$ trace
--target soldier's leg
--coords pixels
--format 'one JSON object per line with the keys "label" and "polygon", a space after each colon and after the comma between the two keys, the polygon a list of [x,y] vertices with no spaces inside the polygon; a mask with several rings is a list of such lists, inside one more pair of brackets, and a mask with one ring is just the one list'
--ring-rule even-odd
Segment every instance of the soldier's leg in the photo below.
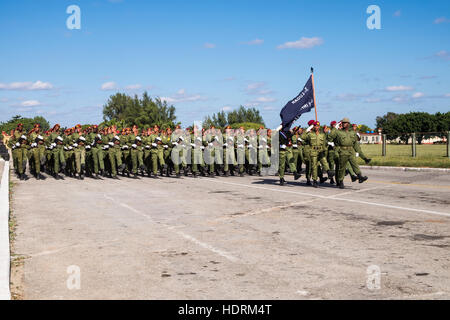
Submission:
{"label": "soldier's leg", "polygon": [[349,173],[351,169],[352,173],[357,176],[361,174],[361,172],[355,156],[353,153],[349,158],[349,162],[348,160],[349,166]]}
{"label": "soldier's leg", "polygon": [[116,161],[115,152],[114,148],[109,148],[108,153],[109,161],[110,163],[111,173],[113,177],[117,176],[117,172]]}
{"label": "soldier's leg", "polygon": [[318,161],[317,154],[315,153],[311,153],[311,157],[310,155],[311,161],[312,179],[315,181],[317,181],[318,177]]}
{"label": "soldier's leg", "polygon": [[53,164],[54,174],[59,174],[59,164],[60,166],[59,159],[59,151],[57,147],[53,149],[52,157],[53,161]]}
{"label": "soldier's leg", "polygon": [[293,160],[293,165],[295,166],[295,170],[296,172],[298,168],[299,156],[299,149],[297,148],[298,149],[293,149],[292,154],[293,158],[292,162]]}
{"label": "soldier's leg", "polygon": [[100,173],[99,172],[99,158],[98,151],[100,151],[96,148],[92,148],[92,153],[93,171],[96,174]]}
{"label": "soldier's leg", "polygon": [[158,157],[157,150],[155,149],[151,149],[151,154],[152,168],[152,172],[155,176],[157,174],[158,164]]}
{"label": "soldier's leg", "polygon": [[339,155],[339,166],[337,178],[337,182],[342,182],[344,179],[345,175],[345,171],[348,161],[350,155],[346,152],[341,152]]}
{"label": "soldier's leg", "polygon": [[104,160],[106,157],[106,152],[104,150],[100,149],[98,151],[98,159],[99,169],[103,171],[105,171],[105,164]]}
{"label": "soldier's leg", "polygon": [[135,175],[137,174],[138,164],[138,150],[136,149],[132,149],[131,152],[132,169],[131,172]]}
{"label": "soldier's leg", "polygon": [[299,172],[299,174],[302,170],[302,165],[304,162],[303,147],[299,147],[298,151],[299,157],[297,168],[297,172]]}
{"label": "soldier's leg", "polygon": [[36,175],[40,175],[41,169],[41,148],[39,147],[37,147],[33,149],[33,160],[34,170]]}
{"label": "soldier's leg", "polygon": [[297,172],[296,165],[294,162],[294,156],[292,151],[286,151],[287,162],[288,162],[290,170],[291,173],[295,173]]}
{"label": "soldier's leg", "polygon": [[75,165],[77,174],[81,174],[81,149],[79,148],[74,151]]}
{"label": "soldier's leg", "polygon": [[279,178],[282,179],[284,178],[285,171],[286,157],[286,151],[284,151],[280,150],[279,155]]}
{"label": "soldier's leg", "polygon": [[24,162],[26,157],[24,157],[24,148],[20,147],[18,149],[17,157],[18,167],[18,171],[21,176],[24,172],[23,163]]}
{"label": "soldier's leg", "polygon": [[325,155],[322,153],[320,153],[319,156],[319,160],[323,171],[326,172],[330,171],[330,167],[327,160]]}
{"label": "soldier's leg", "polygon": [[237,162],[240,174],[243,174],[244,170],[245,158],[245,153],[243,149],[242,148],[238,148],[237,151]]}

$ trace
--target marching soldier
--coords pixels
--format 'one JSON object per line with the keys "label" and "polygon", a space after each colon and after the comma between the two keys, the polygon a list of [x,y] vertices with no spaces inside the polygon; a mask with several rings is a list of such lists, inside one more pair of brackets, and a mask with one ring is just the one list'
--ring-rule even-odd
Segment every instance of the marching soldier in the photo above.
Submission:
{"label": "marching soldier", "polygon": [[320,131],[320,123],[316,120],[313,125],[314,125],[312,132],[308,132],[304,137],[305,143],[310,146],[310,163],[312,172],[313,183],[313,187],[317,188],[318,186],[317,182],[318,176],[318,166],[320,162],[323,171],[327,171],[328,175],[330,178],[334,176],[334,172],[330,171],[328,164],[326,160],[325,152],[327,145],[327,138],[325,134]]}
{"label": "marching soldier", "polygon": [[360,183],[361,183],[367,180],[367,177],[361,175],[361,172],[358,165],[356,161],[356,155],[355,148],[357,140],[356,136],[350,128],[350,122],[348,118],[345,118],[341,120],[342,126],[342,130],[337,130],[330,133],[331,141],[335,143],[339,148],[339,169],[336,182],[339,188],[344,189],[344,184],[343,182],[345,174],[345,170],[347,163],[349,163],[358,177]]}
{"label": "marching soldier", "polygon": [[285,170],[286,163],[288,163],[291,171],[294,175],[294,180],[298,180],[300,178],[300,174],[298,173],[293,160],[294,160],[292,152],[292,145],[292,134],[290,130],[286,131],[280,130],[279,133],[279,169],[280,185],[283,186],[286,182],[284,178]]}

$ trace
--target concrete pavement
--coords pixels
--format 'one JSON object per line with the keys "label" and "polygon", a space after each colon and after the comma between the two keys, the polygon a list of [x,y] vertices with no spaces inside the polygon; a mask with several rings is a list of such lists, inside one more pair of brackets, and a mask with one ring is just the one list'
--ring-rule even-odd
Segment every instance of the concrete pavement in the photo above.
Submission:
{"label": "concrete pavement", "polygon": [[450,175],[436,172],[402,172],[377,170],[367,172],[369,180],[362,184],[345,181],[347,189],[341,190],[325,184],[319,190],[306,186],[303,177],[297,182],[287,175],[288,185],[280,188],[277,177],[164,178],[158,179],[146,178],[96,181],[92,179],[55,181],[52,177],[44,181],[14,179],[15,185],[12,206],[18,225],[14,252],[24,258],[23,283],[23,298],[28,299],[404,299],[412,298],[427,299],[450,299],[450,212],[449,207]]}

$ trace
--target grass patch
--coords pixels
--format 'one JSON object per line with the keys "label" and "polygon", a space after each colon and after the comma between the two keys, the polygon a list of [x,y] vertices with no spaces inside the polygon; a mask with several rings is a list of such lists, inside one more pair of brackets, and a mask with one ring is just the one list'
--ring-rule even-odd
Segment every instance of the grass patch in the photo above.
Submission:
{"label": "grass patch", "polygon": [[[387,145],[385,158],[382,155],[382,145],[361,144],[361,147],[366,156],[372,159],[370,165],[377,166],[392,166],[415,167],[447,168],[450,168],[450,158],[447,157],[447,145],[416,145],[416,158],[412,157],[412,145]],[[365,163],[362,160],[358,158],[358,163],[362,165]]]}

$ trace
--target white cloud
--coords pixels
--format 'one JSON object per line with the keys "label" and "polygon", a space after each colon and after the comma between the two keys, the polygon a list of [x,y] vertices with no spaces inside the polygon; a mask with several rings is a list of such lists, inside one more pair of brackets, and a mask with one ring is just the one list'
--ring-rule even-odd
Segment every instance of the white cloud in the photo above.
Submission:
{"label": "white cloud", "polygon": [[380,98],[368,98],[364,100],[364,102],[369,103],[377,103],[382,101],[382,99]]}
{"label": "white cloud", "polygon": [[21,101],[20,106],[25,107],[32,107],[41,105],[41,103],[39,101],[35,100],[27,100],[22,102]]}
{"label": "white cloud", "polygon": [[103,83],[101,87],[101,90],[117,90],[118,88],[117,89],[117,84],[114,82],[105,82],[107,83]]}
{"label": "white cloud", "polygon": [[204,46],[206,48],[211,49],[216,47],[216,45],[212,43],[205,43]]}
{"label": "white cloud", "polygon": [[394,12],[394,16],[397,17],[401,16],[401,10],[398,10]]}
{"label": "white cloud", "polygon": [[302,38],[296,41],[289,42],[285,42],[284,44],[278,46],[277,48],[280,49],[288,49],[292,48],[299,49],[309,49],[323,44],[324,42],[322,38],[316,37],[309,38],[305,37],[302,37]]}
{"label": "white cloud", "polygon": [[385,88],[385,90],[390,92],[405,91],[409,91],[413,90],[413,88],[409,86],[400,85],[398,86],[389,86]]}
{"label": "white cloud", "polygon": [[275,102],[276,100],[276,99],[269,97],[260,97],[256,98],[253,102],[258,103],[264,103]]}
{"label": "white cloud", "polygon": [[142,88],[142,85],[140,84],[132,84],[128,85],[124,88],[127,90],[137,90]]}
{"label": "white cloud", "polygon": [[52,84],[48,82],[37,81],[35,82],[14,82],[7,84],[9,83],[0,83],[0,90],[26,90],[30,91],[41,90],[49,90],[53,88]]}
{"label": "white cloud", "polygon": [[450,93],[448,93],[443,96],[448,97],[450,98]]}
{"label": "white cloud", "polygon": [[248,95],[268,95],[272,93],[273,93],[273,91],[267,88],[267,83],[265,82],[252,82],[254,83],[249,83],[245,89],[244,89]]}
{"label": "white cloud", "polygon": [[260,45],[264,43],[264,40],[260,39],[257,39],[253,40],[245,42],[241,42],[242,44],[247,45]]}
{"label": "white cloud", "polygon": [[417,92],[413,94],[412,97],[412,98],[416,99],[424,97],[424,93],[420,92]]}
{"label": "white cloud", "polygon": [[170,97],[160,97],[161,100],[169,103],[182,102],[188,102],[203,101],[207,100],[207,98],[198,94],[192,95],[187,95],[185,89],[179,89],[176,94]]}
{"label": "white cloud", "polygon": [[449,52],[445,50],[442,50],[438,52],[434,55],[437,56],[439,58],[446,60],[450,60],[450,54]]}
{"label": "white cloud", "polygon": [[450,21],[450,19],[448,19],[445,17],[438,17],[440,18],[436,18],[434,21],[434,24],[449,23]]}
{"label": "white cloud", "polygon": [[223,111],[227,112],[232,110],[232,107],[230,106],[225,106],[222,108],[222,112]]}
{"label": "white cloud", "polygon": [[407,101],[407,99],[403,96],[397,96],[393,98],[392,101],[399,103],[402,103]]}

